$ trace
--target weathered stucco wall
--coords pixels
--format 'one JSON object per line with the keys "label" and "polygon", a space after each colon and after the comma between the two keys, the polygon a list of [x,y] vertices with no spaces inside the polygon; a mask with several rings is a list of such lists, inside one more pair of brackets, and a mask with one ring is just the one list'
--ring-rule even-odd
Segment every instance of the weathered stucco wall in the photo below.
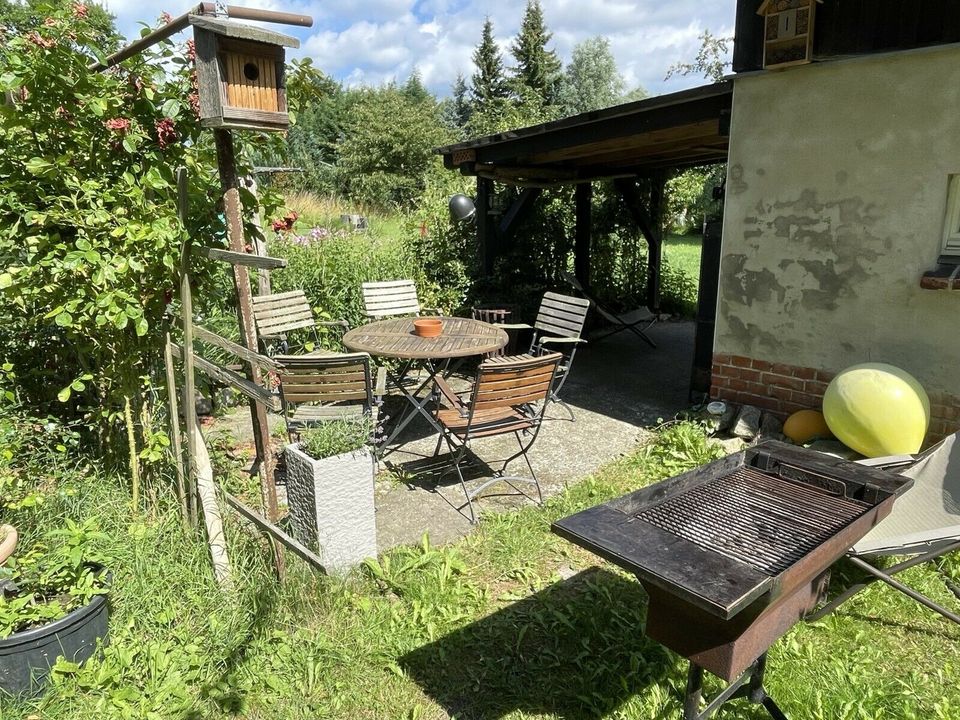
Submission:
{"label": "weathered stucco wall", "polygon": [[960,173],[960,48],[945,49],[799,67],[779,72],[737,78],[734,91],[715,353],[833,371],[864,361],[889,362],[911,371],[930,391],[960,394],[960,291],[921,290],[919,276],[935,264],[941,243],[949,173]]}

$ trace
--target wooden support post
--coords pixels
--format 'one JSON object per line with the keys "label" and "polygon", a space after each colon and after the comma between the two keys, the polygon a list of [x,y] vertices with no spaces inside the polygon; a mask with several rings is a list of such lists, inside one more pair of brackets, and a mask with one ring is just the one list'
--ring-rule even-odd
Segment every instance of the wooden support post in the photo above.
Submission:
{"label": "wooden support post", "polygon": [[575,276],[583,286],[590,287],[590,277],[591,225],[592,183],[582,183],[575,186],[575,235],[574,264]]}
{"label": "wooden support post", "polygon": [[663,199],[666,174],[659,171],[652,180],[652,188],[647,208],[645,207],[635,179],[616,179],[615,185],[633,219],[641,231],[648,245],[647,282],[647,306],[650,311],[658,315],[660,311],[660,297],[662,258]]}
{"label": "wooden support post", "polygon": [[[191,522],[195,527],[198,520],[196,472],[195,460],[198,454],[192,429],[197,422],[196,413],[195,381],[193,355],[192,304],[192,293],[189,270],[190,254],[190,236],[186,235],[181,249],[180,266],[180,289],[181,311],[183,326],[183,344],[187,351],[183,360],[184,364],[183,409],[187,428],[188,459],[187,468],[187,484],[188,506]],[[180,167],[177,172],[178,196],[178,211],[182,222],[186,221],[188,206],[187,169]]]}
{"label": "wooden support post", "polygon": [[[224,196],[224,209],[230,250],[239,253],[245,252],[244,234],[233,141],[231,133],[223,129],[214,129],[214,135],[218,164]],[[274,480],[274,461],[266,409],[252,398],[249,402],[261,485],[261,496],[266,517],[273,522],[278,517],[276,490]],[[257,351],[257,339],[252,311],[252,295],[248,269],[241,265],[233,265],[233,277],[238,299],[238,318],[241,335],[247,348],[253,352]],[[264,385],[260,370],[252,363],[247,362],[247,377],[257,385]]]}
{"label": "wooden support post", "polygon": [[665,186],[667,178],[665,170],[656,170],[651,178],[651,186],[649,207],[652,235],[648,256],[648,273],[647,294],[648,308],[655,314],[659,314],[660,309],[662,262],[663,236],[665,201]]}
{"label": "wooden support post", "polygon": [[[255,229],[251,244],[256,254],[264,257],[268,255],[263,229],[262,220],[258,210],[252,215],[252,223]],[[271,294],[270,269],[262,269],[257,272],[258,288],[258,295],[267,295]],[[258,185],[255,176],[248,176],[244,181],[248,191],[257,199]]]}
{"label": "wooden support post", "polygon": [[172,449],[176,474],[178,498],[180,502],[185,529],[192,527],[187,496],[187,473],[184,467],[181,432],[177,394],[176,380],[170,334],[166,332],[164,355],[170,424]]}
{"label": "wooden support post", "polygon": [[480,266],[482,275],[489,276],[493,275],[495,261],[499,250],[495,225],[491,220],[489,212],[493,191],[493,181],[483,178],[477,178],[477,190],[475,202],[476,210],[476,225],[477,239],[480,255]]}
{"label": "wooden support post", "polygon": [[511,243],[516,233],[518,227],[534,208],[536,201],[542,193],[542,188],[525,188],[511,205],[500,221],[498,229],[501,250],[505,249],[505,246]]}

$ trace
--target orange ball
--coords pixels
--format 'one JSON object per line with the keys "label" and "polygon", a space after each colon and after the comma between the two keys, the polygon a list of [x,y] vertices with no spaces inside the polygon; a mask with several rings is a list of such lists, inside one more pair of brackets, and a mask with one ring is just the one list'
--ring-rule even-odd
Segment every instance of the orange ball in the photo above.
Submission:
{"label": "orange ball", "polygon": [[819,410],[805,409],[793,413],[785,422],[783,426],[783,434],[797,444],[805,444],[817,438],[830,438],[834,436],[829,428],[823,414]]}

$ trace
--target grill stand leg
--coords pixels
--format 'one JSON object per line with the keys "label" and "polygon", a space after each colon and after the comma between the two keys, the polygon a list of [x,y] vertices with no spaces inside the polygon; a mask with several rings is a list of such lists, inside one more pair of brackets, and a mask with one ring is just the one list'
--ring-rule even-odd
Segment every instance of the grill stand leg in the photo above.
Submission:
{"label": "grill stand leg", "polygon": [[731,683],[701,711],[703,669],[691,661],[689,665],[683,716],[683,720],[706,720],[724,704],[730,700],[744,697],[756,704],[762,705],[774,720],[788,720],[776,703],[766,692],[763,686],[763,678],[766,662],[766,652],[737,679]]}

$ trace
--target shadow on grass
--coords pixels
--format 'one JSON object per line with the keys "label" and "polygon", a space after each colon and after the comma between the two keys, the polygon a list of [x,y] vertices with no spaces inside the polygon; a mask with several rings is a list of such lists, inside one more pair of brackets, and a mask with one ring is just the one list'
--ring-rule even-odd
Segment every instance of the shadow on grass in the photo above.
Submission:
{"label": "shadow on grass", "polygon": [[512,712],[555,715],[561,718],[598,718],[613,712],[642,688],[664,681],[676,662],[666,651],[643,634],[647,597],[638,583],[597,567],[553,585],[404,656],[398,662],[410,677],[449,714],[463,720],[499,719]]}

